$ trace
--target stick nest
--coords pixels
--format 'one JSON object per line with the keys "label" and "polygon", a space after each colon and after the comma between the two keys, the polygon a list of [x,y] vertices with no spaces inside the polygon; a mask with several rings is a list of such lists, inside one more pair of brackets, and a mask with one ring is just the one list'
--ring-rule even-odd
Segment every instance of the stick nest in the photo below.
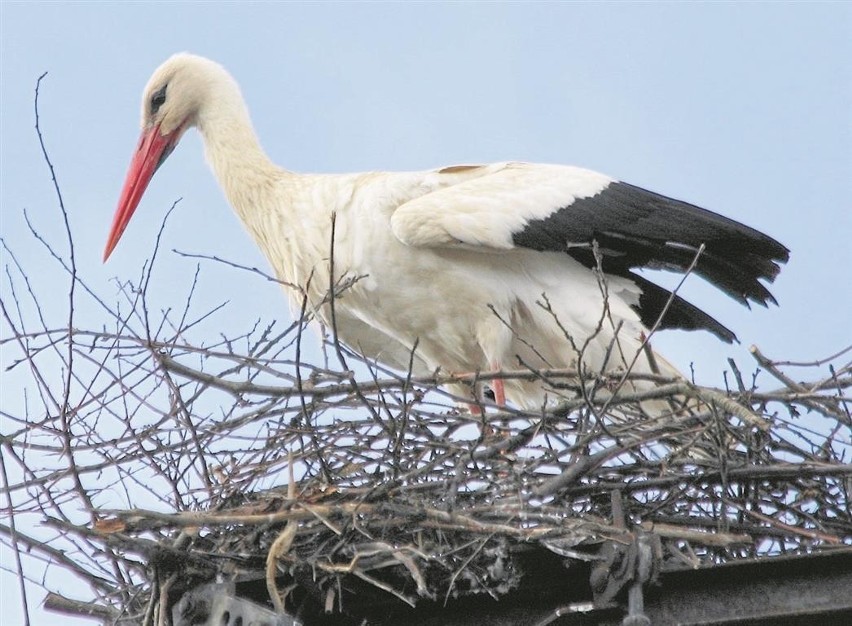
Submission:
{"label": "stick nest", "polygon": [[[3,436],[4,455],[20,477],[4,485],[17,525],[3,530],[15,548],[53,561],[89,583],[96,603],[66,607],[58,596],[50,596],[57,608],[87,610],[110,620],[148,623],[187,589],[210,580],[264,580],[278,608],[291,607],[298,593],[310,595],[330,609],[344,612],[366,588],[389,601],[409,604],[477,594],[499,597],[520,585],[519,553],[543,549],[567,561],[600,561],[602,544],[630,545],[640,528],[659,537],[661,567],[690,567],[773,554],[808,553],[852,544],[849,386],[852,375],[842,356],[803,369],[824,374],[799,383],[754,348],[753,355],[777,385],[768,392],[746,383],[732,361],[732,390],[713,389],[674,379],[643,377],[643,391],[621,392],[630,375],[594,376],[574,371],[514,372],[502,376],[538,376],[548,380],[561,400],[544,411],[526,412],[484,405],[482,416],[461,409],[439,389],[448,378],[415,379],[381,370],[328,338],[326,363],[317,368],[285,357],[299,351],[305,319],[278,333],[273,325],[203,348],[183,342],[182,326],[159,323],[157,336],[132,330],[125,317],[120,331],[25,330],[10,315],[23,356],[14,363],[47,378],[45,360],[61,360],[72,381],[67,394],[42,388],[45,412],[21,417],[19,430]],[[671,398],[672,414],[647,417],[643,405]]]}

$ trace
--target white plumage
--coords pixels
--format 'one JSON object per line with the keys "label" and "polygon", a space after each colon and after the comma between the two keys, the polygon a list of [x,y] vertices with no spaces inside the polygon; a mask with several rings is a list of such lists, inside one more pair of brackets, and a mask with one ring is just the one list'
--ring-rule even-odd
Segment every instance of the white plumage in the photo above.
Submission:
{"label": "white plumage", "polygon": [[[222,67],[202,57],[179,53],[162,65],[148,82],[143,99],[142,136],[128,174],[105,253],[110,256],[151,178],[189,126],[197,126],[204,139],[207,157],[231,204],[298,305],[305,294],[320,320],[332,326],[326,295],[331,284],[352,283],[335,298],[335,324],[340,340],[370,358],[400,369],[413,362],[418,373],[443,372],[464,373],[499,369],[576,367],[579,347],[588,341],[581,364],[592,372],[624,368],[642,347],[642,336],[669,304],[661,328],[706,328],[729,342],[734,335],[711,317],[677,297],[632,272],[637,267],[660,267],[684,271],[704,244],[696,271],[738,300],[765,303],[773,298],[759,281],[773,279],[788,250],[765,235],[708,211],[576,167],[519,163],[455,166],[420,172],[319,175],[298,175],[273,166],[259,146],[237,84]],[[523,407],[540,406],[548,392],[538,382],[505,381],[505,398]],[[652,369],[644,357],[634,365],[640,372]],[[333,233],[334,277],[329,276]],[[593,270],[600,261],[606,280]],[[660,360],[665,374],[677,373]]]}

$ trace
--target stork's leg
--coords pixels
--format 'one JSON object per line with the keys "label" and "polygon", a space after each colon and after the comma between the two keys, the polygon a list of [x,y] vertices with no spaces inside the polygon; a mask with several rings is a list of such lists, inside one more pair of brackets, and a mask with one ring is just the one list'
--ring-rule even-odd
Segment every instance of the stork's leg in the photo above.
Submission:
{"label": "stork's leg", "polygon": [[[490,398],[484,393],[483,386],[487,384],[494,397],[494,403],[501,408],[506,406],[506,398],[504,380],[499,378],[490,380],[488,383],[480,383],[475,384],[473,392],[474,396],[477,400],[487,400]],[[471,415],[483,415],[482,404],[470,402],[466,404]],[[491,372],[498,374],[501,370],[500,364],[492,363],[491,368]]]}
{"label": "stork's leg", "polygon": [[[504,380],[500,378],[496,379],[492,379],[490,386],[494,394],[496,406],[505,407],[506,403]],[[496,373],[500,371],[500,368],[499,364],[492,364],[492,371]]]}
{"label": "stork's leg", "polygon": [[[477,384],[478,389],[474,391],[475,397],[479,400],[490,400],[493,394],[494,404],[501,408],[506,407],[506,402],[505,387],[503,379],[493,379],[488,383],[489,393],[485,392],[481,386]],[[470,413],[474,415],[481,415],[483,411],[481,404],[468,403]],[[499,366],[491,371],[496,373],[500,371]]]}

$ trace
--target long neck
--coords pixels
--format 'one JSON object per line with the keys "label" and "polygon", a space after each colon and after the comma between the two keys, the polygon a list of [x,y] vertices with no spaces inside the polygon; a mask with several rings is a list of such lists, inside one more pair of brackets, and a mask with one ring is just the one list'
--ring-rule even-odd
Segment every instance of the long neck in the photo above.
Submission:
{"label": "long neck", "polygon": [[291,175],[272,163],[260,145],[251,123],[250,117],[240,94],[235,90],[223,89],[205,110],[199,114],[198,127],[204,139],[206,157],[228,199],[239,216],[249,229],[254,231],[263,220],[265,211],[274,208],[269,206],[274,193],[281,194],[287,187],[279,184]]}
{"label": "long neck", "polygon": [[290,238],[293,230],[299,223],[294,198],[306,178],[281,169],[272,163],[261,147],[252,126],[248,112],[236,85],[231,90],[225,82],[209,106],[199,113],[197,126],[204,139],[206,157],[230,203],[280,279],[288,283],[300,285],[309,282],[302,274],[311,275],[314,260],[302,258],[305,253],[304,246],[292,245]]}

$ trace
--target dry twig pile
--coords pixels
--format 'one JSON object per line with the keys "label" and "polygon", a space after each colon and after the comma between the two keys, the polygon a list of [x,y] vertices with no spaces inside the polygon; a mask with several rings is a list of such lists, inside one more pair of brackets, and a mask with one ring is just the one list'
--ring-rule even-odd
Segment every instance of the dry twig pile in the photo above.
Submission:
{"label": "dry twig pile", "polygon": [[[7,475],[4,492],[14,514],[0,530],[15,549],[65,568],[88,583],[103,614],[142,623],[160,598],[167,605],[189,586],[218,577],[267,577],[278,595],[285,592],[275,574],[311,580],[311,590],[346,611],[340,580],[354,577],[405,603],[477,593],[500,595],[519,583],[511,555],[518,546],[539,545],[566,559],[597,559],[594,547],[608,540],[628,545],[637,526],[661,537],[664,563],[693,566],[774,553],[796,553],[847,545],[852,541],[849,389],[852,373],[843,356],[804,368],[811,378],[799,383],[755,350],[760,366],[778,382],[774,390],[757,389],[737,374],[734,390],[722,391],[662,378],[646,393],[609,399],[616,378],[585,376],[578,382],[577,372],[540,372],[567,398],[556,408],[535,413],[488,409],[487,419],[460,412],[436,388],[442,377],[427,380],[393,375],[330,343],[329,362],[320,367],[297,361],[304,321],[279,332],[274,325],[202,347],[184,341],[192,320],[145,317],[144,292],[128,285],[125,294],[136,303],[130,315],[117,315],[114,331],[34,328],[4,303],[3,313],[14,334],[2,340],[21,352],[5,365],[30,370],[43,406],[6,419],[16,427],[3,433],[3,461]],[[652,421],[641,415],[637,399],[674,395],[700,398],[703,409]],[[58,361],[70,385],[62,391],[50,386]],[[613,512],[612,492],[620,494],[621,512]]]}

